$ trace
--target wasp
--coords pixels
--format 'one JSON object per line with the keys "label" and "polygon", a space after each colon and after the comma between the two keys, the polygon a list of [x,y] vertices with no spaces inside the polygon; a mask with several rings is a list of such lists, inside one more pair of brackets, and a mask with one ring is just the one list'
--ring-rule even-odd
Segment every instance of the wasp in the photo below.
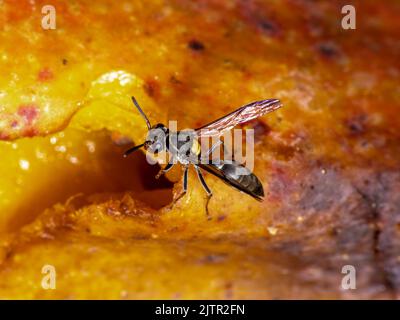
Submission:
{"label": "wasp", "polygon": [[179,163],[184,166],[183,181],[183,191],[174,201],[174,203],[186,194],[188,189],[188,170],[190,165],[194,166],[199,180],[207,195],[206,210],[207,215],[209,215],[208,204],[212,196],[212,191],[208,186],[204,178],[201,170],[204,170],[220,179],[227,184],[248,195],[259,201],[263,200],[264,194],[263,187],[259,179],[247,168],[241,164],[233,160],[220,160],[208,162],[209,155],[223,142],[219,141],[213,145],[203,154],[200,146],[199,139],[206,137],[219,137],[226,131],[231,129],[238,125],[252,120],[272,111],[276,110],[282,106],[281,102],[277,99],[270,99],[253,102],[243,106],[232,112],[214,121],[194,130],[185,130],[172,132],[164,125],[160,123],[153,126],[134,97],[132,97],[133,103],[145,121],[148,129],[148,133],[144,143],[133,147],[129,149],[124,153],[124,157],[143,147],[147,151],[153,154],[157,154],[162,151],[166,151],[170,155],[168,163],[156,176],[156,179],[170,170],[174,164]]}

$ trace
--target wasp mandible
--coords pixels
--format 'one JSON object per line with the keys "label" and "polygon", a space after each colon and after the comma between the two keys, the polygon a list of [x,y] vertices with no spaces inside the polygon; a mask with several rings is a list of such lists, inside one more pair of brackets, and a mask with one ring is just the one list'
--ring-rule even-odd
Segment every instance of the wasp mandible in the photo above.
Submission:
{"label": "wasp mandible", "polygon": [[220,160],[209,163],[208,157],[223,141],[219,141],[213,145],[203,154],[201,150],[199,140],[204,137],[211,137],[220,136],[226,131],[231,129],[237,125],[252,120],[272,111],[276,110],[282,106],[281,102],[277,99],[272,99],[256,101],[243,106],[229,114],[199,128],[192,130],[184,130],[175,132],[171,132],[166,126],[160,123],[152,126],[148,118],[139,105],[135,97],[132,97],[132,101],[147,124],[148,132],[145,142],[139,145],[133,147],[124,153],[125,157],[137,150],[143,147],[151,153],[156,154],[162,151],[167,151],[170,156],[168,163],[156,176],[156,179],[170,170],[173,166],[177,162],[184,166],[183,183],[183,191],[174,201],[174,203],[186,194],[188,187],[188,170],[190,165],[194,166],[197,176],[207,195],[206,210],[207,215],[209,215],[208,204],[212,196],[212,192],[208,186],[203,176],[201,168],[219,178],[227,184],[251,196],[257,200],[261,201],[264,195],[263,187],[259,179],[247,168],[241,164],[233,160]]}

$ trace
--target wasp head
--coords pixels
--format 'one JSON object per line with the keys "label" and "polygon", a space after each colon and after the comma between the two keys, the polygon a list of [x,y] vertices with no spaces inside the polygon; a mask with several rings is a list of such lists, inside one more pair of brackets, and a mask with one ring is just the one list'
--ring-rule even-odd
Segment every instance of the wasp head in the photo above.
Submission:
{"label": "wasp head", "polygon": [[168,149],[166,144],[168,137],[169,130],[165,125],[159,124],[152,126],[149,120],[143,111],[134,97],[131,97],[134,104],[141,115],[145,121],[148,129],[148,133],[145,142],[139,145],[133,147],[128,150],[124,153],[124,157],[126,157],[130,154],[139,149],[143,147],[148,151],[154,154],[156,154],[162,151]]}
{"label": "wasp head", "polygon": [[146,150],[154,154],[156,154],[166,149],[166,143],[168,135],[168,128],[166,127],[162,124],[158,124],[154,126],[148,131],[148,132],[144,145],[145,150]]}

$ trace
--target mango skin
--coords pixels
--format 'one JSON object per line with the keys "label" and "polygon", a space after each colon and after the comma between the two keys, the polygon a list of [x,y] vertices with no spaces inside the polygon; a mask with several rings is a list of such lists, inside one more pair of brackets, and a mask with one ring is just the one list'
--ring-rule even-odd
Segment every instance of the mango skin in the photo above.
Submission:
{"label": "mango skin", "polygon": [[[177,0],[120,2],[103,0],[92,3],[54,0],[52,4],[57,10],[57,30],[43,30],[40,23],[44,1],[5,1],[0,10],[0,155],[0,299],[139,299],[174,298],[178,299],[375,298],[397,298],[400,290],[399,261],[400,119],[399,58],[400,9],[396,1],[354,1],[357,12],[357,30],[340,29],[341,1],[311,4],[307,1],[204,1],[200,3]],[[247,125],[256,131],[255,172],[264,185],[266,196],[262,204],[236,191],[209,175],[205,177],[214,194],[210,204],[211,220],[205,216],[205,195],[192,170],[189,177],[189,193],[171,208],[170,203],[181,191],[181,171],[178,166],[162,180],[153,179],[160,166],[149,166],[143,153],[123,160],[122,152],[133,143],[143,142],[147,128],[130,101],[131,94],[135,96],[153,123],[177,120],[180,128],[195,128],[221,116],[250,101],[277,97],[285,104],[282,109]],[[344,265],[354,265],[357,270],[357,290],[342,290]],[[56,290],[45,290],[42,286],[45,265],[55,266],[57,273]]]}

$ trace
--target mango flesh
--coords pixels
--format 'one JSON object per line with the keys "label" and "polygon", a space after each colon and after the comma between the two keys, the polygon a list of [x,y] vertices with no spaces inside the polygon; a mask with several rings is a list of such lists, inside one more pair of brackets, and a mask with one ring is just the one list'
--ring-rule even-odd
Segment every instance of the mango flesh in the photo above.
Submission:
{"label": "mango flesh", "polygon": [[[5,1],[1,8],[0,53],[0,162],[0,297],[8,299],[135,299],[174,298],[178,299],[375,298],[396,298],[400,291],[399,261],[400,119],[397,115],[400,103],[399,78],[399,5],[394,2],[357,1],[357,30],[339,29],[341,3],[333,1],[328,3],[239,1],[135,1],[123,3],[102,0],[95,3],[58,1],[52,3],[57,11],[57,29],[44,31],[40,25],[42,1]],[[129,146],[143,142],[147,127],[129,98],[136,97],[153,124],[177,119],[180,129],[199,127],[251,101],[277,97],[285,104],[282,109],[248,124],[256,132],[255,173],[263,183],[266,196],[261,204],[206,173],[206,180],[214,194],[210,204],[211,219],[205,215],[205,194],[194,172],[190,170],[188,194],[172,206],[172,199],[181,193],[181,170],[178,165],[163,179],[154,178],[161,166],[151,166],[140,152],[126,159],[121,156]],[[343,268],[348,264],[357,269],[357,290],[342,290]],[[48,290],[43,287],[44,267],[49,265],[56,269],[56,289]]]}

